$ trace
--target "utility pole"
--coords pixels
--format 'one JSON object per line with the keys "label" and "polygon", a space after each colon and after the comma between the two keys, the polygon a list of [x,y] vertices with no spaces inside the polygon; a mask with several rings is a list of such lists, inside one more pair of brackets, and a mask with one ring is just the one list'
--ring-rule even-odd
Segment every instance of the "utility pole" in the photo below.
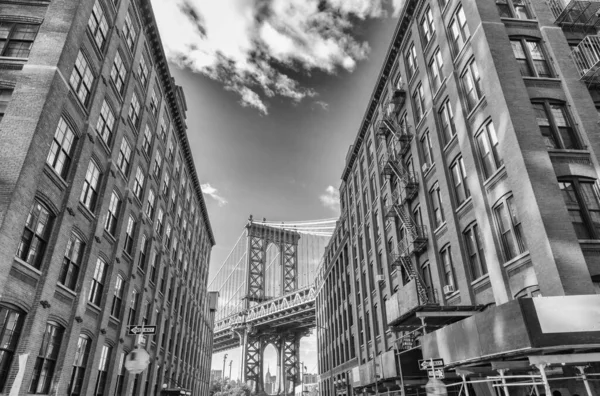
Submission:
{"label": "utility pole", "polygon": [[225,354],[223,360],[223,366],[222,375],[224,381],[225,378],[225,367],[226,361],[228,354]]}

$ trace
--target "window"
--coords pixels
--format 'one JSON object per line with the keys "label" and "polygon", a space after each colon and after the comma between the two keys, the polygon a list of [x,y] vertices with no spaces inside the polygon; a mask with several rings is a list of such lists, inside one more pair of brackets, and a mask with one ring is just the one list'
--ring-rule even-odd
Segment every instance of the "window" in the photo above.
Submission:
{"label": "window", "polygon": [[406,53],[406,64],[408,75],[408,79],[410,80],[415,74],[418,66],[417,65],[417,59],[416,50],[413,42],[410,46]]}
{"label": "window", "polygon": [[68,388],[67,395],[72,396],[78,396],[82,393],[83,383],[87,362],[89,355],[89,351],[91,342],[90,338],[84,335],[80,335],[78,340],[71,378]]}
{"label": "window", "polygon": [[0,122],[4,117],[5,113],[11,98],[14,89],[0,88]]}
{"label": "window", "polygon": [[442,225],[444,221],[444,216],[442,206],[442,202],[439,185],[437,181],[430,191],[431,200],[432,204],[434,220],[434,224],[436,228]]}
{"label": "window", "polygon": [[131,100],[129,112],[128,114],[129,118],[133,124],[136,128],[140,119],[140,113],[141,109],[140,104],[138,97],[136,93],[134,93]]}
{"label": "window", "polygon": [[29,24],[10,22],[0,22],[0,56],[9,57],[28,58],[33,43],[37,35],[39,28],[39,24]]}
{"label": "window", "polygon": [[139,293],[134,288],[130,301],[128,317],[128,322],[127,320],[128,325],[133,325],[136,319],[136,314],[139,297]]}
{"label": "window", "polygon": [[126,68],[119,51],[116,52],[116,53],[111,72],[111,79],[115,86],[117,90],[122,95],[125,87],[126,72],[127,74]]}
{"label": "window", "polygon": [[143,140],[142,145],[143,152],[149,157],[151,155],[152,141],[152,133],[148,124],[147,124],[145,128]]}
{"label": "window", "polygon": [[168,197],[168,193],[170,181],[170,176],[167,169],[163,177],[163,181],[162,194],[163,196]]}
{"label": "window", "polygon": [[129,144],[125,138],[123,138],[120,149],[119,154],[117,161],[117,165],[120,171],[126,176],[128,175],[132,150]]}
{"label": "window", "polygon": [[470,33],[467,25],[467,21],[462,6],[459,6],[450,23],[449,27],[450,37],[455,56],[459,53],[470,36]]}
{"label": "window", "polygon": [[533,40],[523,38],[519,39],[511,39],[511,44],[515,58],[519,64],[521,75],[527,77],[553,77],[540,42]]}
{"label": "window", "polygon": [[113,294],[113,299],[111,307],[111,316],[116,317],[114,318],[120,319],[121,310],[124,290],[124,283],[123,279],[121,275],[117,275],[117,277]]}
{"label": "window", "polygon": [[161,120],[160,129],[160,140],[165,141],[167,135],[167,131],[170,123],[168,119],[167,113],[165,112]]}
{"label": "window", "polygon": [[135,42],[137,33],[131,18],[130,11],[128,11],[123,28],[123,36],[125,40],[130,51],[133,52],[135,47]]}
{"label": "window", "polygon": [[173,160],[174,152],[174,135],[172,135],[170,142],[169,140],[168,149],[168,161],[172,161]]}
{"label": "window", "polygon": [[103,345],[102,348],[98,368],[98,373],[94,390],[94,396],[104,396],[106,384],[108,373],[109,362],[111,361],[111,356],[112,348],[107,345]]}
{"label": "window", "polygon": [[100,176],[100,171],[98,167],[95,162],[91,160],[88,165],[82,191],[80,198],[80,201],[88,210],[93,211],[95,207],[98,195],[99,182]]}
{"label": "window", "polygon": [[129,255],[131,255],[133,248],[133,244],[136,225],[135,219],[131,216],[129,216],[127,225],[125,238],[124,245],[124,251]]}
{"label": "window", "polygon": [[164,222],[163,224],[164,214],[162,208],[159,208],[157,218],[156,226],[156,230],[157,234],[162,235]]}
{"label": "window", "polygon": [[440,49],[438,48],[433,55],[429,63],[429,69],[431,77],[431,81],[432,91],[434,94],[440,88],[443,78],[444,78],[442,69],[443,67],[443,60]]}
{"label": "window", "polygon": [[144,54],[140,58],[140,62],[138,68],[138,74],[141,84],[141,85],[145,87],[147,85],[149,73]]}
{"label": "window", "polygon": [[526,251],[526,245],[523,236],[521,223],[517,215],[516,209],[513,202],[513,197],[509,196],[508,198],[503,199],[494,207],[494,211],[496,219],[498,230],[500,236],[504,254],[505,261],[507,261]]}
{"label": "window", "polygon": [[54,169],[59,176],[64,179],[66,178],[71,163],[73,151],[75,146],[76,140],[75,134],[62,117],[61,117],[51,145],[50,151],[47,158],[47,164]]}
{"label": "window", "polygon": [[96,1],[93,7],[92,12],[88,21],[88,28],[91,33],[98,48],[103,49],[106,39],[108,31],[108,24],[101,5],[100,0],[96,0]]}
{"label": "window", "polygon": [[426,131],[421,139],[421,145],[423,152],[423,164],[427,164],[428,169],[433,163],[433,155],[432,148],[429,131]]}
{"label": "window", "polygon": [[160,99],[160,93],[156,91],[158,91],[158,84],[156,84],[154,88],[151,96],[150,107],[151,112],[155,118],[158,114],[159,105]]}
{"label": "window", "polygon": [[457,205],[460,205],[467,200],[466,199],[470,197],[470,191],[467,184],[467,176],[465,168],[463,158],[459,156],[452,164],[450,168],[452,176],[455,197],[457,201]]}
{"label": "window", "polygon": [[475,222],[463,232],[463,235],[469,260],[471,275],[473,280],[477,279],[488,273],[485,260],[485,256],[483,250],[483,246],[481,242],[481,238],[478,226]]}
{"label": "window", "polygon": [[140,253],[138,257],[138,266],[140,269],[145,270],[146,264],[147,255],[149,246],[149,242],[146,236],[147,235],[142,235],[140,246]]}
{"label": "window", "polygon": [[421,28],[424,42],[422,47],[426,47],[432,39],[435,32],[434,21],[431,9],[432,8],[428,7],[424,14],[424,15],[421,21]]}
{"label": "window", "polygon": [[122,350],[119,360],[117,372],[117,377],[115,389],[115,395],[122,395],[123,393],[123,388],[125,373],[124,363],[125,359],[125,354],[127,354],[123,351]]}
{"label": "window", "polygon": [[483,96],[483,93],[481,85],[481,81],[477,66],[474,60],[472,60],[462,73],[461,78],[462,85],[467,102],[468,108],[470,110],[472,110]]}
{"label": "window", "polygon": [[41,267],[41,262],[50,232],[52,217],[47,208],[40,203],[35,201],[28,215],[20,243],[17,252],[17,257],[38,269]]}
{"label": "window", "polygon": [[444,286],[452,286],[456,289],[456,283],[453,265],[451,253],[451,246],[447,246],[440,251],[440,255],[444,270]]}
{"label": "window", "polygon": [[445,144],[448,144],[456,134],[456,132],[451,104],[449,100],[446,100],[440,108],[439,113],[442,129],[444,141]]}
{"label": "window", "polygon": [[4,392],[4,387],[6,383],[13,360],[22,329],[25,315],[19,311],[2,306],[0,306],[0,391]]}
{"label": "window", "polygon": [[152,221],[154,215],[155,209],[155,194],[154,192],[151,188],[148,195],[148,197],[146,210],[146,214],[148,218]]}
{"label": "window", "polygon": [[109,147],[111,142],[114,126],[115,120],[114,113],[108,104],[105,99],[102,105],[101,110],[96,127],[96,131],[104,143]]}
{"label": "window", "polygon": [[46,328],[35,364],[31,381],[28,393],[33,394],[48,394],[52,383],[56,363],[60,348],[63,332],[63,328],[55,322],[48,322]]}
{"label": "window", "polygon": [[581,148],[565,106],[563,103],[558,103],[545,101],[543,102],[536,102],[532,103],[535,111],[538,125],[546,143],[546,147],[550,149],[581,149]]}
{"label": "window", "polygon": [[67,245],[59,275],[58,281],[71,290],[75,290],[82,261],[83,254],[85,249],[85,245],[79,237],[73,233],[72,233]]}
{"label": "window", "polygon": [[98,258],[96,264],[91,284],[88,300],[93,304],[100,306],[101,301],[102,297],[105,279],[106,269],[107,271],[107,265],[102,258]]}
{"label": "window", "polygon": [[154,251],[150,266],[150,275],[149,279],[154,285],[156,282],[157,272],[158,274],[157,267],[159,266],[160,262],[160,257],[158,252]]}
{"label": "window", "polygon": [[137,166],[136,174],[134,182],[133,191],[135,195],[140,201],[142,200],[144,184],[145,180],[145,176],[141,168],[142,167]]}
{"label": "window", "polygon": [[425,111],[424,93],[422,84],[420,83],[413,94],[413,100],[415,111],[415,123],[417,124],[423,119]]}
{"label": "window", "polygon": [[480,132],[476,137],[479,155],[483,166],[486,179],[490,177],[496,170],[502,166],[503,162],[498,150],[498,141],[495,129],[491,120]]}
{"label": "window", "polygon": [[512,18],[521,19],[533,19],[529,10],[525,3],[525,0],[497,0],[496,4],[500,15],[500,17]]}
{"label": "window", "polygon": [[600,239],[600,214],[599,191],[593,180],[578,179],[559,181],[559,186],[561,190],[576,234],[579,239]]}
{"label": "window", "polygon": [[159,180],[162,163],[162,157],[160,152],[156,151],[153,170],[153,175],[155,179]]}
{"label": "window", "polygon": [[70,83],[80,101],[86,106],[89,98],[94,78],[94,77],[90,68],[87,60],[81,51],[79,51],[70,79]]}
{"label": "window", "polygon": [[120,208],[120,201],[119,197],[115,191],[112,191],[111,198],[109,204],[108,210],[105,223],[105,229],[113,236],[115,236],[118,219]]}

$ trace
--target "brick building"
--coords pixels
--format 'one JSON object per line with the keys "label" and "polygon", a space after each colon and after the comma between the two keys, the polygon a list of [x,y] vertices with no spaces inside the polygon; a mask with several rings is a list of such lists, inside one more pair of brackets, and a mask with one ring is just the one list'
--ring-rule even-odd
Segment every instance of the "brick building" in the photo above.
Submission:
{"label": "brick building", "polygon": [[[504,387],[505,394],[590,395],[593,388],[581,373],[599,373],[598,294],[600,278],[600,247],[598,170],[600,150],[598,68],[600,58],[598,2],[527,0],[406,0],[356,138],[347,155],[340,188],[341,215],[318,274],[317,321],[320,385],[325,396],[393,392],[403,388],[407,395],[422,392],[429,375],[418,367],[418,359],[442,358],[446,384],[460,383],[443,391],[491,396]],[[517,375],[532,376],[528,384],[503,386],[502,381],[517,382]]]}
{"label": "brick building", "polygon": [[[208,392],[216,294],[206,292],[209,257],[214,239],[186,134],[185,96],[170,74],[149,0],[0,0],[0,162],[0,351],[0,393],[80,395],[156,395],[162,387],[184,388],[199,396]],[[138,340],[150,354],[150,365],[141,375],[129,375],[123,365],[137,340],[127,334],[127,325],[157,325],[157,333]]]}

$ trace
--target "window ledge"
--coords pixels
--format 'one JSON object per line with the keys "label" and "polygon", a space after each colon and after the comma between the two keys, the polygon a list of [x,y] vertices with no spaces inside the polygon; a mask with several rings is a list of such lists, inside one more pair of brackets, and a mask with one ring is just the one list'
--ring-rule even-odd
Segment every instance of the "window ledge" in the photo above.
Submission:
{"label": "window ledge", "polygon": [[18,263],[19,266],[21,270],[25,270],[22,272],[26,272],[29,275],[33,276],[37,279],[42,275],[42,271],[34,267],[28,263],[21,259],[15,256],[14,258],[14,262]]}
{"label": "window ledge", "polygon": [[503,265],[507,272],[513,271],[518,268],[519,268],[524,265],[531,261],[530,259],[530,255],[529,251],[527,251],[519,255],[504,263]]}
{"label": "window ledge", "polygon": [[434,95],[433,94],[433,99],[432,101],[434,104],[438,102],[443,91],[446,85],[448,78],[448,76],[445,76],[441,82]]}
{"label": "window ledge", "polygon": [[471,111],[468,114],[466,119],[470,121],[477,112],[488,104],[485,96],[484,94],[475,105]]}
{"label": "window ledge", "polygon": [[474,292],[477,292],[477,289],[481,289],[490,284],[489,274],[485,274],[474,280],[470,283],[472,288]]}
{"label": "window ledge", "polygon": [[518,18],[504,17],[500,17],[501,21],[507,23],[517,25],[527,25],[533,27],[534,27],[538,25],[538,20],[536,19],[526,19]]}
{"label": "window ledge", "polygon": [[85,205],[80,202],[78,204],[78,210],[91,222],[93,222],[96,218],[96,217],[93,212],[88,209]]}
{"label": "window ledge", "polygon": [[428,108],[428,110],[424,112],[421,118],[417,124],[415,128],[416,132],[417,131],[422,128],[428,115],[429,115],[430,110]]}
{"label": "window ledge", "polygon": [[77,293],[74,291],[70,289],[61,283],[59,282],[58,281],[56,285],[61,292],[65,292],[72,296],[73,298],[77,296]]}
{"label": "window ledge", "polygon": [[115,237],[116,236],[111,235],[104,227],[103,230],[103,234],[104,238],[108,240],[111,244],[116,243],[117,241]]}
{"label": "window ledge", "polygon": [[469,196],[464,202],[459,205],[455,211],[459,216],[460,217],[462,217],[463,213],[461,212],[465,212],[473,207],[472,200],[472,196]]}
{"label": "window ledge", "polygon": [[87,306],[92,310],[98,312],[96,313],[101,313],[102,309],[97,305],[89,301],[87,301]]}
{"label": "window ledge", "polygon": [[419,73],[419,68],[417,67],[414,72],[409,81],[408,82],[408,87],[410,88],[414,83],[417,79],[418,78],[416,78]]}
{"label": "window ledge", "polygon": [[444,222],[438,226],[434,231],[434,235],[435,233],[437,237],[437,234],[441,233],[444,228],[447,228],[447,223],[446,221],[442,221]]}
{"label": "window ledge", "polygon": [[448,143],[444,146],[443,151],[446,152],[450,150],[450,148],[455,146],[458,142],[458,140],[457,135],[456,130],[454,134]]}
{"label": "window ledge", "polygon": [[461,62],[467,52],[467,48],[470,47],[471,40],[472,36],[469,36],[469,37],[453,58],[453,63],[456,69],[458,65]]}
{"label": "window ledge", "polygon": [[43,171],[58,188],[64,191],[68,186],[67,182],[47,163],[45,163]]}

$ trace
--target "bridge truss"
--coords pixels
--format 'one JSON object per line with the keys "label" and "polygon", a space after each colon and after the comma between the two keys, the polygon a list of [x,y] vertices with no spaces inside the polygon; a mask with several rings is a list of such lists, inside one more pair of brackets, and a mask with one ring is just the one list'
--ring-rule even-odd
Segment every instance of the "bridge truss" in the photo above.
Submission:
{"label": "bridge truss", "polygon": [[242,380],[251,384],[257,393],[264,393],[263,355],[265,348],[270,344],[274,346],[278,356],[276,389],[279,394],[290,395],[299,381],[299,344],[302,337],[308,335],[315,324],[315,291],[314,282],[318,267],[335,226],[336,219],[295,222],[255,222],[251,216],[236,244],[209,284],[209,290],[218,291],[220,296],[215,322],[213,352],[219,352],[238,347],[242,347]]}

